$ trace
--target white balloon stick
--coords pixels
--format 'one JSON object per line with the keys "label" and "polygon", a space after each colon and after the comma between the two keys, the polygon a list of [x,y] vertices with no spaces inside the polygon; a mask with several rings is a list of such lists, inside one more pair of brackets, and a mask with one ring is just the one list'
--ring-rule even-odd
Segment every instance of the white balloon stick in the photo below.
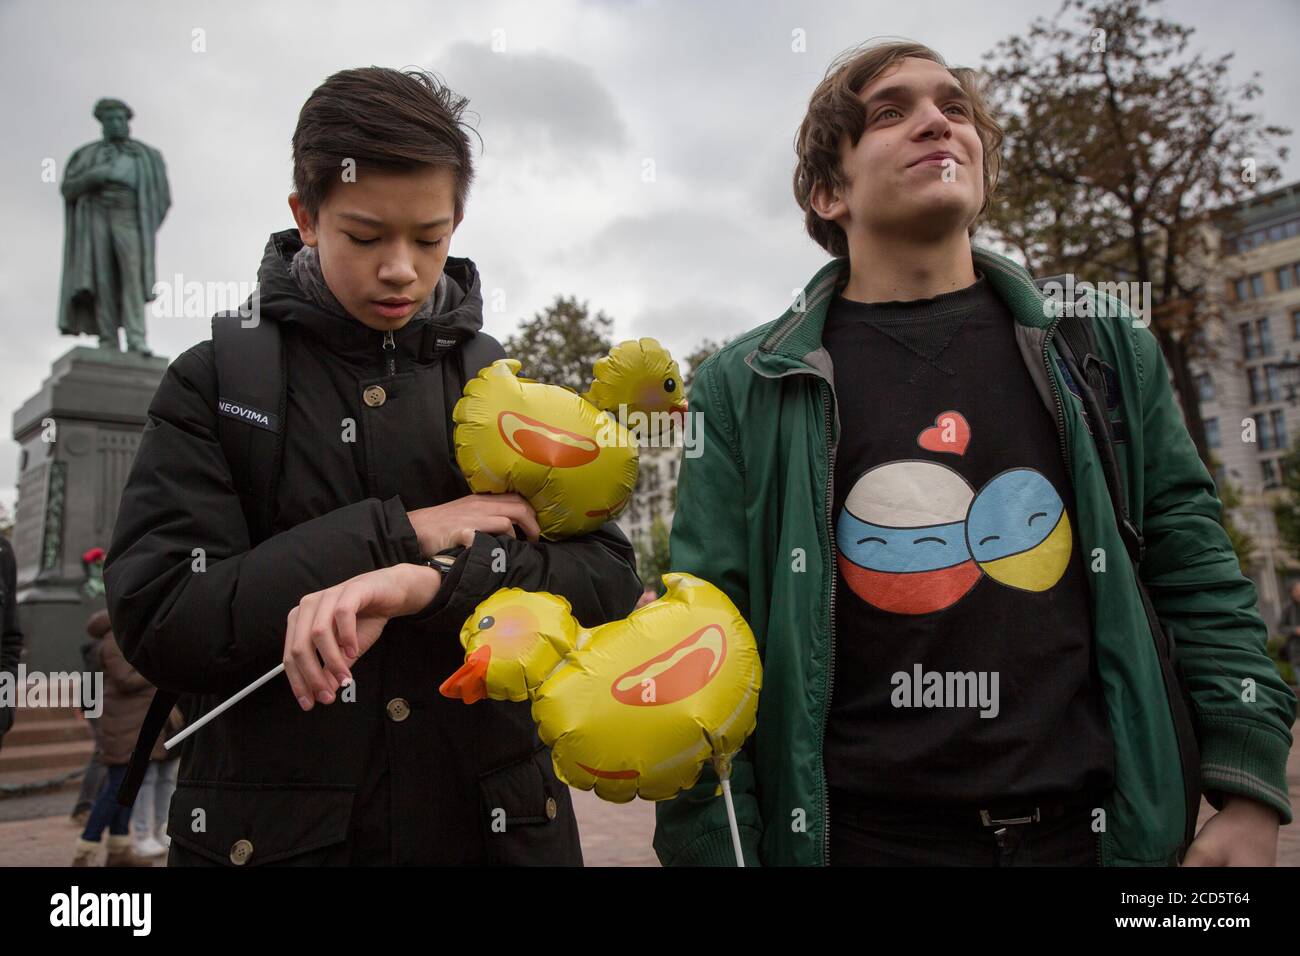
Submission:
{"label": "white balloon stick", "polygon": [[283,662],[238,692],[164,743],[165,749],[170,750],[203,726],[263,685],[284,671],[285,667]]}
{"label": "white balloon stick", "polygon": [[738,867],[745,867],[732,797],[729,778],[724,778],[720,781],[727,812]]}

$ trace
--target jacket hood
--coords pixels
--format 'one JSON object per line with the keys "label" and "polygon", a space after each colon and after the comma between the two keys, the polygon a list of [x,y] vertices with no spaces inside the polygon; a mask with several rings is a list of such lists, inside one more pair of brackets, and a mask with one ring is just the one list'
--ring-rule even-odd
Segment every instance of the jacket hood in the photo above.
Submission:
{"label": "jacket hood", "polygon": [[[270,234],[258,271],[259,319],[297,325],[325,340],[338,352],[372,355],[385,335],[356,320],[340,316],[319,307],[303,293],[289,271],[290,262],[303,245],[298,229],[294,228]],[[481,282],[476,265],[470,259],[448,256],[443,272],[449,281],[443,311],[430,317],[414,319],[394,333],[394,343],[399,351],[426,359],[435,353],[438,339],[452,336],[461,341],[472,338],[483,326]]]}

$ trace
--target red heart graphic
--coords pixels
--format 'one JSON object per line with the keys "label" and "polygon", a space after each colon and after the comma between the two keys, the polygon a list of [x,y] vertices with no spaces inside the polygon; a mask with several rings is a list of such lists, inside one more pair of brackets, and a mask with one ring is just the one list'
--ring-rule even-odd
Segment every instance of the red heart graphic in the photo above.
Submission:
{"label": "red heart graphic", "polygon": [[934,420],[936,424],[925,429],[918,435],[917,442],[920,447],[928,450],[947,453],[964,454],[970,439],[970,427],[961,412],[950,410],[939,413]]}

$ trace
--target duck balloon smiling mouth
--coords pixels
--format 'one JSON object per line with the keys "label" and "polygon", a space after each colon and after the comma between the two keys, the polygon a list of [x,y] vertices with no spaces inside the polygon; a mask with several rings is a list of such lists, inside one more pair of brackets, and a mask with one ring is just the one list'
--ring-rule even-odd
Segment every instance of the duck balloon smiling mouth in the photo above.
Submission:
{"label": "duck balloon smiling mouth", "polygon": [[554,540],[594,530],[624,510],[638,474],[638,437],[623,422],[639,413],[659,435],[669,428],[682,426],[687,407],[680,368],[667,351],[653,338],[623,341],[595,363],[591,388],[581,395],[570,389],[519,377],[520,363],[514,359],[499,359],[468,382],[453,411],[456,461],[475,493],[518,493],[530,502],[537,516],[543,538]]}

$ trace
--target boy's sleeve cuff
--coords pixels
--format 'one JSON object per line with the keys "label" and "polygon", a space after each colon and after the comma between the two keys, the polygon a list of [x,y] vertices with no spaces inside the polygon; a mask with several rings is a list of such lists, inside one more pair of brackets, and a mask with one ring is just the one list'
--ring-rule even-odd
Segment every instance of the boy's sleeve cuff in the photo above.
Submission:
{"label": "boy's sleeve cuff", "polygon": [[[495,590],[488,581],[489,576],[501,579],[504,575],[491,569],[493,547],[498,545],[496,538],[483,532],[476,532],[472,546],[463,550],[445,575],[437,593],[429,604],[410,618],[414,623],[437,630],[448,630],[458,632],[479,601],[474,595]],[[461,587],[462,583],[472,584],[469,588]]]}
{"label": "boy's sleeve cuff", "polygon": [[1222,808],[1224,794],[1232,794],[1254,799],[1276,810],[1283,825],[1291,823],[1293,816],[1286,776],[1289,747],[1276,733],[1239,720],[1212,720],[1202,722],[1201,769],[1202,787],[1208,802],[1217,810]]}
{"label": "boy's sleeve cuff", "polygon": [[386,524],[395,547],[395,552],[392,556],[395,563],[423,563],[418,536],[410,521],[404,504],[398,495],[382,501]]}

